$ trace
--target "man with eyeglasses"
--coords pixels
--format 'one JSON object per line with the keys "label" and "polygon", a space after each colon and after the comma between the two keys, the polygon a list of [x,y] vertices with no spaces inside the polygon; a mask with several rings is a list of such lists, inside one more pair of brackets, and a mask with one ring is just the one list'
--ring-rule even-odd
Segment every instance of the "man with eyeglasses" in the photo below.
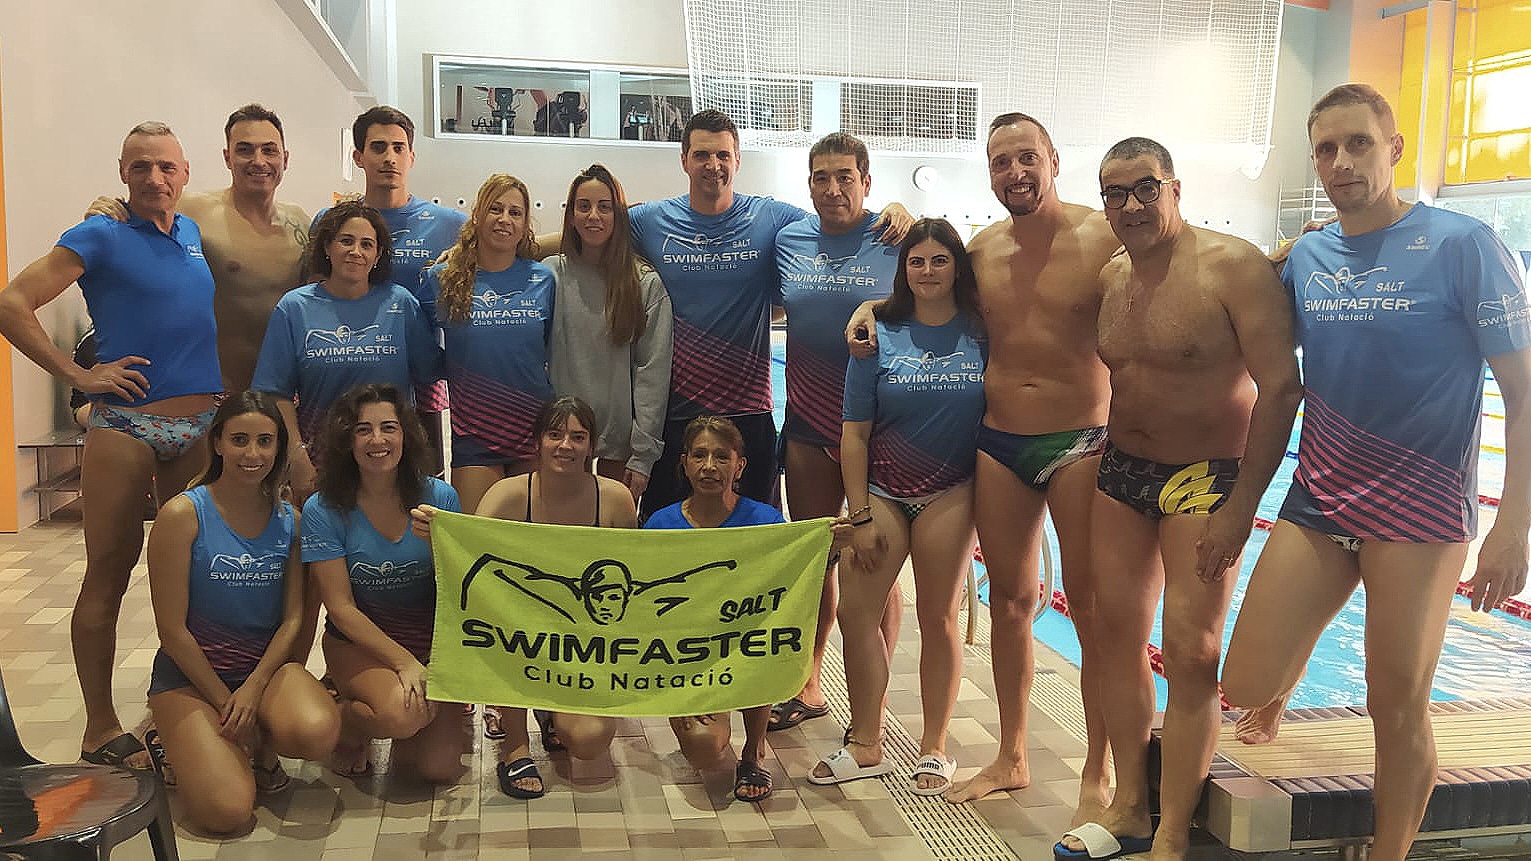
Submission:
{"label": "man with eyeglasses", "polygon": [[[1117,793],[1099,820],[1069,832],[1055,850],[1057,858],[1112,857],[1112,853],[1148,851],[1155,861],[1185,858],[1191,820],[1213,752],[1220,718],[1217,678],[1222,632],[1238,565],[1261,496],[1282,459],[1302,392],[1294,351],[1292,308],[1267,258],[1244,240],[1185,224],[1178,210],[1181,188],[1169,153],[1153,140],[1135,136],[1117,143],[1106,153],[1099,174],[1107,222],[1126,250],[1102,270],[1103,297],[1098,323],[1099,352],[1110,373],[1109,440],[1098,471],[1091,529],[1109,539],[1094,546],[1101,689],[1117,780]],[[1147,751],[1154,706],[1153,678],[1144,652],[1161,591],[1164,597],[1163,652],[1169,691],[1163,722],[1159,828],[1150,834]]]}
{"label": "man with eyeglasses", "polygon": [[[1094,652],[1097,637],[1089,518],[1096,468],[1104,443],[1109,390],[1106,370],[1096,352],[1096,318],[1100,305],[1099,272],[1120,245],[1102,215],[1086,206],[1061,202],[1055,187],[1060,159],[1044,126],[1034,117],[1011,111],[992,120],[986,145],[992,191],[1011,216],[980,231],[969,243],[991,350],[985,376],[987,407],[980,431],[975,483],[975,519],[989,578],[993,676],[1000,717],[999,748],[992,763],[946,793],[953,803],[979,799],[994,792],[1026,788],[1030,781],[1025,722],[1034,665],[1032,622],[1038,600],[1037,581],[1045,520],[1050,512],[1059,539],[1062,583],[1082,647],[1081,686],[1088,742],[1073,825],[1096,819],[1111,798],[1108,754]],[[853,351],[875,349],[867,335],[874,329],[869,305],[863,305],[846,329]]]}

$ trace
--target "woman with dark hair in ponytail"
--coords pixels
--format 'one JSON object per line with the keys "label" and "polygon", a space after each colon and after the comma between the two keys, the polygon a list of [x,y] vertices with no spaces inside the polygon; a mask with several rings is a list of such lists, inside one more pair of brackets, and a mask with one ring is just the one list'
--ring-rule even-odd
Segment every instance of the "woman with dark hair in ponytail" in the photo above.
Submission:
{"label": "woman with dark hair in ponytail", "polygon": [[154,763],[162,770],[165,757],[174,762],[187,822],[207,834],[228,835],[249,827],[256,795],[281,790],[288,782],[277,755],[314,759],[327,757],[339,735],[339,716],[332,699],[302,665],[290,659],[300,629],[305,575],[297,550],[298,522],[291,505],[278,497],[286,471],[287,427],[273,397],[249,390],[229,398],[215,412],[208,434],[212,452],[207,472],[160,510],[148,541],[151,597],[161,645],[154,659],[148,701],[164,751]]}

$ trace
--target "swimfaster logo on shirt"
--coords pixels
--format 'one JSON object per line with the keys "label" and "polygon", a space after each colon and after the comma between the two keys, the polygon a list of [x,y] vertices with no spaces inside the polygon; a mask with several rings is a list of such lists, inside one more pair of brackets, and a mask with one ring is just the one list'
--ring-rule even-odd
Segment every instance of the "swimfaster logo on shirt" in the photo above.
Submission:
{"label": "swimfaster logo on shirt", "polygon": [[378,565],[357,561],[350,566],[350,575],[352,580],[374,590],[389,590],[411,586],[423,576],[421,564],[416,559],[400,563],[385,561]]}
{"label": "swimfaster logo on shirt", "polygon": [[[429,237],[423,236],[414,236],[410,228],[402,228],[392,232],[392,256],[395,261],[424,260],[434,260],[436,255],[430,248],[424,247]],[[414,217],[418,220],[429,217],[422,213]]]}
{"label": "swimfaster logo on shirt", "polygon": [[1354,272],[1346,265],[1333,272],[1317,271],[1311,272],[1304,286],[1302,311],[1314,315],[1317,322],[1362,322],[1375,320],[1378,313],[1412,313],[1414,301],[1404,296],[1407,281],[1387,279],[1388,267],[1382,266]]}
{"label": "swimfaster logo on shirt", "polygon": [[1531,307],[1528,307],[1526,295],[1522,292],[1501,295],[1500,299],[1481,302],[1477,304],[1477,323],[1480,328],[1492,328],[1503,327],[1531,317]]}
{"label": "swimfaster logo on shirt", "polygon": [[965,383],[983,383],[984,374],[981,362],[968,360],[964,351],[959,351],[939,357],[927,350],[921,357],[899,356],[891,362],[887,376],[887,383],[902,387],[907,391],[933,391],[961,389]]}
{"label": "swimfaster logo on shirt", "polygon": [[857,259],[857,255],[834,258],[822,252],[814,256],[792,253],[793,267],[782,272],[784,281],[795,286],[832,292],[846,292],[855,287],[877,287],[879,282],[870,265],[845,266]]}
{"label": "swimfaster logo on shirt", "polygon": [[264,554],[256,556],[246,553],[237,556],[228,554],[218,554],[213,556],[209,573],[210,579],[234,585],[258,585],[281,579],[285,573],[286,558],[285,554]]}
{"label": "swimfaster logo on shirt", "polygon": [[312,329],[305,334],[304,349],[305,358],[332,364],[344,364],[357,359],[370,359],[378,357],[395,355],[400,351],[391,334],[379,334],[381,327],[375,324],[357,330],[343,324],[332,330]]}
{"label": "swimfaster logo on shirt", "polygon": [[539,322],[545,319],[542,309],[535,299],[527,297],[521,292],[501,294],[490,288],[472,297],[473,306],[471,314],[472,323],[484,325],[512,325],[530,322]]}
{"label": "swimfaster logo on shirt", "polygon": [[661,250],[661,262],[666,265],[680,266],[684,271],[729,270],[738,268],[739,264],[758,259],[761,255],[760,251],[751,247],[751,241],[748,234],[754,219],[751,214],[737,220],[731,227],[714,235],[701,232],[688,235],[666,234]]}

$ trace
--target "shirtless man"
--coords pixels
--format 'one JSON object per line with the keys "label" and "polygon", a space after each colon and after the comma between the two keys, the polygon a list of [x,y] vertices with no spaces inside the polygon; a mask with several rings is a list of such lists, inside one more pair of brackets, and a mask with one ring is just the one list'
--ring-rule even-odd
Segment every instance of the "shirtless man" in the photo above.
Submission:
{"label": "shirtless man", "polygon": [[[989,576],[993,677],[1000,710],[1000,745],[996,759],[968,781],[953,786],[946,798],[958,803],[1029,785],[1025,727],[1034,662],[1032,622],[1036,606],[1044,520],[1049,509],[1059,537],[1063,585],[1082,647],[1081,682],[1088,740],[1074,825],[1097,818],[1110,799],[1106,739],[1097,674],[1094,586],[1091,581],[1089,515],[1109,398],[1106,371],[1096,352],[1096,323],[1100,302],[1099,272],[1119,245],[1103,216],[1085,206],[1063,203],[1056,194],[1059,157],[1042,123],[1022,113],[1006,113],[991,122],[987,147],[992,190],[1011,216],[985,229],[969,243],[990,342],[985,384],[987,411],[980,433],[976,477],[976,524]],[[858,327],[872,330],[866,305],[848,327],[849,339]]]}
{"label": "shirtless man", "polygon": [[[222,190],[188,194],[181,199],[178,211],[196,222],[201,231],[204,252],[215,283],[214,309],[217,323],[219,357],[225,391],[238,392],[248,388],[271,311],[282,295],[300,284],[300,259],[306,242],[309,219],[300,206],[276,201],[275,195],[289,161],[279,116],[254,102],[235,110],[226,121],[223,159],[231,174],[231,186]],[[97,201],[88,214],[106,214],[125,221],[128,212],[117,202],[105,197]]]}
{"label": "shirtless man", "polygon": [[[0,333],[31,360],[65,384],[95,397],[83,453],[81,487],[87,568],[71,620],[72,646],[86,712],[81,758],[94,763],[149,767],[143,743],[123,731],[111,697],[117,623],[122,598],[143,546],[142,505],[152,486],[164,489],[167,499],[206,467],[205,431],[212,418],[214,395],[223,390],[215,341],[214,287],[196,223],[175,213],[190,172],[181,145],[169,128],[161,123],[142,123],[126,135],[119,164],[120,178],[128,186],[127,223],[96,215],[65,232],[50,252],[24,268],[0,295]],[[54,344],[36,314],[77,280],[96,328],[100,359],[91,369],[82,368]]]}
{"label": "shirtless man", "polygon": [[[1223,627],[1240,558],[1259,500],[1282,458],[1302,393],[1294,350],[1291,306],[1266,257],[1243,240],[1184,224],[1178,209],[1180,188],[1169,153],[1155,141],[1134,137],[1110,148],[1100,168],[1101,195],[1112,230],[1126,248],[1101,273],[1104,291],[1098,326],[1099,352],[1110,371],[1109,443],[1100,463],[1091,527],[1107,539],[1094,544],[1100,689],[1117,778],[1116,795],[1099,820],[1070,831],[1055,849],[1056,858],[1096,858],[1151,849],[1155,861],[1185,858],[1191,821],[1215,745],[1219,717],[1217,674]],[[1159,829],[1149,838],[1147,751],[1155,691],[1144,651],[1161,591],[1164,597],[1163,644],[1169,690],[1164,719]]]}
{"label": "shirtless man", "polygon": [[1338,223],[1301,237],[1293,248],[1282,277],[1297,303],[1307,397],[1294,480],[1247,588],[1224,667],[1223,690],[1235,705],[1280,710],[1301,676],[1317,639],[1359,584],[1366,590],[1365,667],[1375,749],[1375,838],[1369,855],[1378,861],[1400,861],[1409,853],[1436,779],[1436,754],[1429,713],[1431,684],[1452,603],[1478,522],[1476,473],[1486,361],[1504,397],[1506,451],[1502,499],[1478,553],[1472,582],[1472,609],[1487,611],[1526,586],[1531,518],[1531,348],[1531,317],[1517,264],[1495,232],[1475,218],[1398,199],[1393,172],[1405,149],[1392,109],[1374,87],[1345,83],[1322,97],[1308,116],[1314,170],[1339,214]]}
{"label": "shirtless man", "polygon": [[300,285],[300,259],[307,240],[309,219],[301,206],[277,201],[275,195],[289,161],[279,117],[259,104],[248,104],[231,113],[225,125],[226,146],[222,155],[232,177],[229,188],[185,196],[179,210],[197,222],[203,234],[204,248],[216,284],[215,301],[219,355],[226,391],[237,392],[249,387],[261,343],[274,306],[284,293]]}

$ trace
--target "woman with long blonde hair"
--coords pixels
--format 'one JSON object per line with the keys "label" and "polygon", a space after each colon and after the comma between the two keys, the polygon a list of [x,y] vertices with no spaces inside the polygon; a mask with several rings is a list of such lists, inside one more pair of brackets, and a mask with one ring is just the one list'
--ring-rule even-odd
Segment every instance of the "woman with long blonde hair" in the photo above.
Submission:
{"label": "woman with long blonde hair", "polygon": [[529,213],[529,193],[523,181],[507,174],[493,174],[481,185],[472,212],[455,245],[422,275],[423,306],[429,320],[444,333],[443,373],[448,383],[452,438],[451,479],[465,511],[473,512],[485,492],[499,479],[529,470],[536,451],[532,428],[541,405],[554,393],[547,374],[548,333],[553,309],[553,277],[549,269],[531,258],[534,242]]}
{"label": "woman with long blonde hair", "polygon": [[669,392],[673,325],[670,300],[656,272],[633,249],[625,196],[621,185],[605,166],[595,163],[572,179],[565,206],[561,253],[546,260],[557,284],[550,350],[550,371],[555,390],[561,395],[576,395],[593,407],[600,433],[594,447],[599,475],[623,481],[636,500],[647,486],[649,474],[661,453],[664,421]]}

